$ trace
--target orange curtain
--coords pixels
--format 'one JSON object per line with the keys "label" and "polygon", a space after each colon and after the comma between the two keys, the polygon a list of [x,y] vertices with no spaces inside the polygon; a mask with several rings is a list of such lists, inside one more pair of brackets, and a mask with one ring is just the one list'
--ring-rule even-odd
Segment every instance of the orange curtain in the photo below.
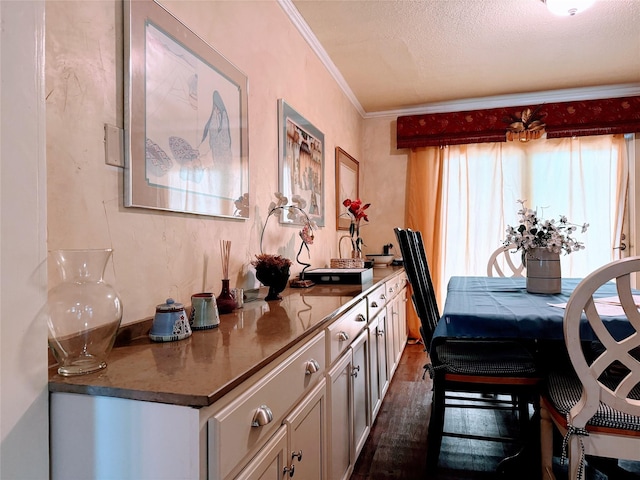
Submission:
{"label": "orange curtain", "polygon": [[[440,292],[440,286],[443,280],[440,276],[442,257],[442,249],[441,240],[443,236],[441,230],[443,174],[444,149],[438,147],[412,148],[409,158],[408,166],[406,223],[406,227],[422,233],[425,251],[435,291]],[[410,338],[420,339],[419,329],[420,322],[413,308],[407,308],[407,323]],[[441,311],[443,306],[442,299],[437,298]]]}

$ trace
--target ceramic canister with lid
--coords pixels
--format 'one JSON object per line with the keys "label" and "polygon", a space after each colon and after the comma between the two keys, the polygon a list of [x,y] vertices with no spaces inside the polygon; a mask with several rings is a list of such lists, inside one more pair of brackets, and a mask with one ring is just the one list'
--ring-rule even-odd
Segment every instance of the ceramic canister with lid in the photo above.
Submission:
{"label": "ceramic canister with lid", "polygon": [[184,305],[180,303],[176,303],[174,299],[168,298],[165,304],[156,305],[156,311],[149,335],[152,341],[163,342],[167,342],[180,340],[189,337],[192,333],[185,310]]}

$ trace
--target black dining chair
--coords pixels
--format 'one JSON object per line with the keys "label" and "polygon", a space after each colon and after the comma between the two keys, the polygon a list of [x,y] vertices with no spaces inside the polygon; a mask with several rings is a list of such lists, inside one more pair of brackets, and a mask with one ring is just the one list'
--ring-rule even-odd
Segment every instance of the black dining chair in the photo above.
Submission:
{"label": "black dining chair", "polygon": [[[433,397],[428,436],[427,467],[432,470],[438,464],[443,436],[449,436],[482,440],[505,441],[514,440],[513,438],[480,436],[475,432],[444,432],[445,409],[450,408],[513,408],[511,400],[500,399],[500,395],[508,395],[516,400],[520,426],[520,437],[526,434],[529,424],[529,402],[536,399],[540,379],[534,358],[528,347],[516,341],[498,340],[469,340],[447,339],[434,346],[432,340],[440,315],[424,249],[421,232],[397,228],[395,232],[401,251],[406,272],[412,291],[412,301],[421,324],[420,330],[428,360],[424,370],[433,378]],[[486,394],[482,396],[462,396],[464,403],[460,403],[461,396],[455,396],[456,403],[452,403],[453,398],[447,392]]]}

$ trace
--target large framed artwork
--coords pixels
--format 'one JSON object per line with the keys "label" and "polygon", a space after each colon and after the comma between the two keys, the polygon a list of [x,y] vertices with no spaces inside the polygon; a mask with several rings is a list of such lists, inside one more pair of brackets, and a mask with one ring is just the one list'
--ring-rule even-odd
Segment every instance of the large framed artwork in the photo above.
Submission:
{"label": "large framed artwork", "polygon": [[355,200],[359,198],[359,162],[340,147],[336,147],[335,152],[336,186],[336,212],[337,218],[336,220],[337,230],[350,230],[351,218],[346,207],[342,204],[345,199]]}
{"label": "large framed artwork", "polygon": [[[296,194],[306,201],[305,211],[311,219],[315,221],[318,226],[324,226],[325,218],[324,183],[324,134],[310,123],[283,100],[278,100],[279,123],[279,191],[291,200]],[[292,222],[285,215],[281,215],[280,223],[288,223]]]}
{"label": "large framed artwork", "polygon": [[214,216],[248,218],[249,183],[247,76],[153,0],[125,1],[125,110],[125,206],[147,208]]}

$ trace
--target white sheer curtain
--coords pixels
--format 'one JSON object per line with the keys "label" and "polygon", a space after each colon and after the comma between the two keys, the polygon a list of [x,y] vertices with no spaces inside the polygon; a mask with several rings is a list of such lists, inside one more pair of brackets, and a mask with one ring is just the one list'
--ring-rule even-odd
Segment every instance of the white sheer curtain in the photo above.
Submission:
{"label": "white sheer curtain", "polygon": [[[613,248],[618,241],[626,198],[627,175],[626,148],[623,136],[594,136],[540,141],[464,145],[447,147],[445,152],[442,207],[443,261],[440,273],[444,290],[450,278],[457,275],[485,275],[488,257],[504,241],[506,226],[518,224],[519,199],[525,200],[528,207],[542,212],[544,218],[557,218],[562,214],[575,224],[589,223],[588,232],[576,236],[587,245],[585,250],[561,256],[562,277],[581,277],[613,259],[616,254]],[[444,298],[444,291],[439,294]]]}

